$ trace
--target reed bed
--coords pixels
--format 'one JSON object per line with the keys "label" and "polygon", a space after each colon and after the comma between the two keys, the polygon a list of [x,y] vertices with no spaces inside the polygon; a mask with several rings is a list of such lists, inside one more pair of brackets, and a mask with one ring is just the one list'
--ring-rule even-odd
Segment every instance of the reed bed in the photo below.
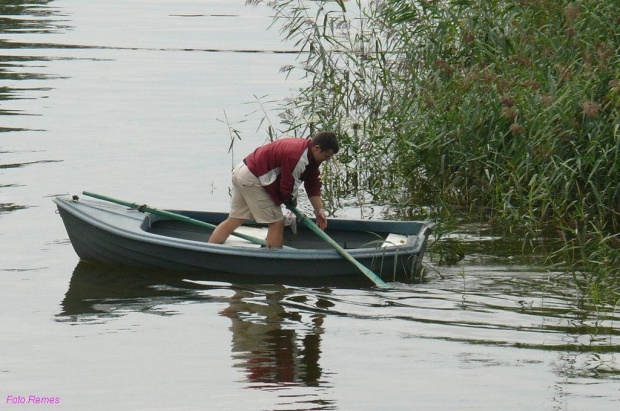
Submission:
{"label": "reed bed", "polygon": [[552,232],[563,244],[549,253],[549,264],[573,274],[575,280],[595,301],[616,302],[620,297],[620,53],[620,3],[603,0],[440,1],[374,0],[356,3],[288,0],[268,3],[276,10],[274,21],[285,36],[300,49],[299,64],[282,70],[302,73],[310,83],[282,106],[283,133],[305,135],[319,129],[333,129],[340,135],[345,147],[330,171],[341,179],[325,179],[336,204],[344,199],[394,205],[409,212],[424,210],[445,221],[456,210],[466,210],[510,231],[521,230],[528,239],[537,238],[543,230]]}

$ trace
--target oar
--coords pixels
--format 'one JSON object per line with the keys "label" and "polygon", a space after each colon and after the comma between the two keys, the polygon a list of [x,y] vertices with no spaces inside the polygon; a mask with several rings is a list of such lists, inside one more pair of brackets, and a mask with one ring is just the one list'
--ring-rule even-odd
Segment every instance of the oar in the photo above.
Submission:
{"label": "oar", "polygon": [[293,204],[286,204],[286,207],[293,212],[300,221],[304,223],[307,227],[318,235],[330,245],[334,248],[346,259],[354,265],[376,285],[380,287],[387,287],[387,284],[369,269],[356,260],[334,240],[330,237],[305,215],[298,210]]}
{"label": "oar", "polygon": [[[118,204],[143,212],[147,212],[151,214],[158,215],[195,225],[208,228],[214,229],[218,226],[198,220],[179,214],[150,207],[146,205],[140,205],[136,203],[133,203],[86,191],[83,191],[83,195]],[[231,234],[251,242],[255,244],[266,245],[266,241],[258,238],[246,235],[241,233],[234,232]]]}

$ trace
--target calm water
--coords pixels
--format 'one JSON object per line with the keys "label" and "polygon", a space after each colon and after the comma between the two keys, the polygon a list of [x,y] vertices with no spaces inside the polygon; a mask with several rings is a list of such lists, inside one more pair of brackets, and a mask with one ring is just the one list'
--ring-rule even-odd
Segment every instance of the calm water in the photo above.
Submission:
{"label": "calm water", "polygon": [[[50,199],[55,194],[93,191],[158,207],[228,210],[229,166],[266,138],[257,128],[260,114],[245,116],[259,109],[256,99],[279,101],[300,84],[279,74],[279,68],[295,62],[292,47],[281,42],[265,8],[244,7],[244,0],[192,0],[20,1],[1,1],[0,84],[0,409],[237,409],[537,409],[551,410],[618,409],[620,403],[619,316],[612,311],[583,311],[571,288],[559,289],[548,280],[555,275],[509,258],[501,247],[479,247],[456,267],[433,266],[426,283],[415,285],[396,284],[387,292],[367,288],[365,282],[353,284],[249,284],[242,279],[192,277],[173,273],[119,269],[79,263]],[[232,156],[226,118],[244,133]],[[58,405],[15,405],[31,396],[58,399]]]}

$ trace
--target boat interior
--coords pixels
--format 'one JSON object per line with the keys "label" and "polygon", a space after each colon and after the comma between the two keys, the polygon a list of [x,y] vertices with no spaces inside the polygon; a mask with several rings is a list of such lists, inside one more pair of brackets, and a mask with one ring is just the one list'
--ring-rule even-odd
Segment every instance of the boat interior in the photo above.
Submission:
{"label": "boat interior", "polygon": [[[342,247],[346,249],[371,248],[370,249],[400,245],[404,245],[406,241],[406,236],[381,232],[355,231],[328,227],[326,233]],[[164,236],[202,242],[207,242],[213,230],[208,228],[199,226],[176,220],[164,220],[154,220],[146,230],[151,233]],[[297,249],[331,249],[330,245],[313,232],[305,227],[298,224],[296,235],[288,226],[284,230],[284,245]],[[243,234],[259,238],[265,239],[267,234],[267,226],[254,223],[241,226],[237,231]],[[248,241],[231,235],[226,243],[237,246],[261,247]]]}

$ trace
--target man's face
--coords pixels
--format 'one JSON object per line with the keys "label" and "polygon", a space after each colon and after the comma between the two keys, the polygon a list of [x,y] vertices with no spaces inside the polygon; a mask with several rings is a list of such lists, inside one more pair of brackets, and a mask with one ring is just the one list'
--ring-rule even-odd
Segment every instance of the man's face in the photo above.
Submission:
{"label": "man's face", "polygon": [[312,147],[312,153],[314,160],[320,164],[324,161],[328,160],[334,155],[333,150],[329,149],[329,150],[322,151],[319,145],[316,145]]}

